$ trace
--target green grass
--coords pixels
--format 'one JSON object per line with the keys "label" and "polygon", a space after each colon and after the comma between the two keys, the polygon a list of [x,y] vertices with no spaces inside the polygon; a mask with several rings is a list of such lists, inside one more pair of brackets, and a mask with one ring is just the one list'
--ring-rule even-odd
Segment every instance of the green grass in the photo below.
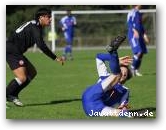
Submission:
{"label": "green grass", "polygon": [[[74,51],[74,61],[67,61],[64,66],[54,62],[41,53],[26,53],[27,58],[33,63],[37,70],[38,74],[28,87],[23,90],[20,94],[20,100],[24,103],[25,107],[17,107],[10,103],[10,108],[6,110],[6,118],[9,119],[112,119],[112,117],[97,117],[93,118],[87,117],[84,113],[82,108],[81,97],[82,93],[86,88],[86,87],[95,83],[98,79],[95,62],[95,55],[99,52],[105,52],[98,50],[88,50],[84,51]],[[156,116],[156,110],[155,112],[156,104],[156,50],[149,50],[149,53],[143,59],[141,70],[144,76],[142,77],[135,77],[126,83],[126,85],[130,90],[130,105],[133,110],[142,109],[148,109],[154,112],[154,119]],[[11,71],[7,65],[6,68],[6,85],[13,77]],[[130,50],[119,50],[119,56],[129,55],[131,54]],[[58,52],[59,55],[62,52]]]}

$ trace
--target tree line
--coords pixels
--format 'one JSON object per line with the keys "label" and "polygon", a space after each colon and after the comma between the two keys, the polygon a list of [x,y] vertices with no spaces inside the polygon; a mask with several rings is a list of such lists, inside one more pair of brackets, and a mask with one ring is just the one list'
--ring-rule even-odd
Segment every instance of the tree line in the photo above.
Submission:
{"label": "tree line", "polygon": [[[11,32],[16,28],[26,21],[28,21],[34,18],[34,13],[35,15],[36,10],[42,7],[46,7],[52,10],[56,10],[56,11],[69,9],[74,10],[118,10],[131,9],[132,5],[6,5],[6,36],[8,37]],[[143,8],[146,9],[154,9],[157,7],[154,5],[143,5]]]}

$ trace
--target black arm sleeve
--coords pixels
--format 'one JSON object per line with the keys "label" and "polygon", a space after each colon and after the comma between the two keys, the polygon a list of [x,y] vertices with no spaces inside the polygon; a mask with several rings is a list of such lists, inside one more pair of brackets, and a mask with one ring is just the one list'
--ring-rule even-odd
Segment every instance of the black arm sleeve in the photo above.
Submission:
{"label": "black arm sleeve", "polygon": [[44,53],[49,57],[54,60],[55,60],[57,56],[53,53],[52,52],[47,46],[44,42],[41,31],[37,29],[34,29],[33,34],[35,41],[35,42],[37,45],[43,52]]}

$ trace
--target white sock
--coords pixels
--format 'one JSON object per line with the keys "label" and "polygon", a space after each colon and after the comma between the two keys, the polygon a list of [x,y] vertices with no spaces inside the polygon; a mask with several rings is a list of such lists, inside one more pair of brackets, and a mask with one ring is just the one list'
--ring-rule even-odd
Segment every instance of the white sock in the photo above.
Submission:
{"label": "white sock", "polygon": [[15,78],[15,79],[20,86],[22,85],[22,83],[20,79],[19,78]]}

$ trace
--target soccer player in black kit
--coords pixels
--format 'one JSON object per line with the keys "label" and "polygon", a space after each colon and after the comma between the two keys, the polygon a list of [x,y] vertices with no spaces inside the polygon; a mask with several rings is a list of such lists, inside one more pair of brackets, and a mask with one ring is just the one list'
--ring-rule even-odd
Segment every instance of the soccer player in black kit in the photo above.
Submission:
{"label": "soccer player in black kit", "polygon": [[60,58],[59,58],[53,53],[51,51],[46,45],[43,39],[42,34],[42,28],[46,26],[49,26],[51,22],[51,10],[50,10],[46,8],[41,8],[36,12],[35,16],[35,20],[34,20],[27,22],[19,27],[15,31],[9,38],[6,44],[6,60],[9,66],[14,74],[15,78],[11,80],[7,87],[6,88],[6,97],[7,101],[13,102],[15,105],[19,106],[23,106],[23,103],[20,101],[18,96],[21,91],[22,90],[30,83],[32,79],[36,76],[37,72],[35,68],[29,60],[23,55],[27,50],[27,49],[31,47],[36,43],[39,48],[40,48],[42,52],[52,59],[52,60],[60,62],[63,66],[64,61]]}

